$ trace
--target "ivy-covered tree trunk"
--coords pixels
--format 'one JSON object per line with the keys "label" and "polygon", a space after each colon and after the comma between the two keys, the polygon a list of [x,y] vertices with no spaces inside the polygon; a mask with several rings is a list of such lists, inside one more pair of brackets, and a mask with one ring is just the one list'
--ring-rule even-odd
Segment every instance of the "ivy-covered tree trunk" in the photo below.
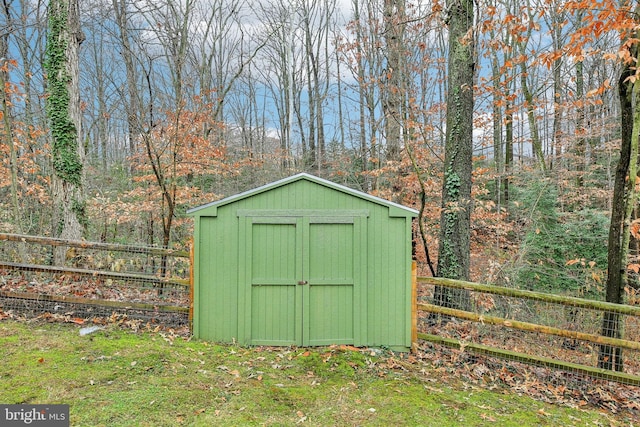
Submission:
{"label": "ivy-covered tree trunk", "polygon": [[[53,169],[51,184],[53,200],[52,231],[53,236],[68,239],[80,239],[86,226],[85,201],[83,194],[83,174],[84,148],[81,138],[81,116],[79,86],[79,46],[85,38],[80,28],[78,0],[50,0],[48,10],[49,18],[45,65],[47,84],[46,112],[49,121],[51,136],[51,153]],[[54,263],[59,264],[64,262],[64,248],[54,251]]]}
{"label": "ivy-covered tree trunk", "polygon": [[[448,5],[449,50],[446,135],[444,171],[437,274],[441,277],[464,280],[469,280],[470,262],[470,219],[472,207],[471,192],[473,109],[474,59],[474,47],[473,24],[474,19],[473,0],[451,0]],[[468,307],[468,292],[437,287],[433,300],[439,305],[464,309]]]}

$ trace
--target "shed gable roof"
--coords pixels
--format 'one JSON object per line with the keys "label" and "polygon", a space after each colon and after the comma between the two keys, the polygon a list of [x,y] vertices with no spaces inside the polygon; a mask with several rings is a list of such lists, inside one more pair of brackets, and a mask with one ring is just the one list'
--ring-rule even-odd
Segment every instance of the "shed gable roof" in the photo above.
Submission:
{"label": "shed gable roof", "polygon": [[361,199],[384,206],[388,207],[390,216],[415,217],[418,215],[418,211],[414,209],[356,190],[307,173],[300,173],[232,196],[197,207],[188,210],[187,214],[199,216],[201,211],[205,209],[213,208],[214,212],[219,207],[275,189],[301,180],[306,180]]}

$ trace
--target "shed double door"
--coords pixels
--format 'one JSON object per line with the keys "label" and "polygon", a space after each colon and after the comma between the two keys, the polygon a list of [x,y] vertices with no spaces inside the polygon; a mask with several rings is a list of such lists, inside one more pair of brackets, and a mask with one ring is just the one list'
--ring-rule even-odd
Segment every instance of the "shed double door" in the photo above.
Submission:
{"label": "shed double door", "polygon": [[359,279],[362,254],[357,249],[361,217],[265,217],[248,218],[245,256],[245,312],[240,315],[244,320],[245,341],[255,345],[298,345],[307,346],[357,343],[357,332],[359,328],[360,298]]}

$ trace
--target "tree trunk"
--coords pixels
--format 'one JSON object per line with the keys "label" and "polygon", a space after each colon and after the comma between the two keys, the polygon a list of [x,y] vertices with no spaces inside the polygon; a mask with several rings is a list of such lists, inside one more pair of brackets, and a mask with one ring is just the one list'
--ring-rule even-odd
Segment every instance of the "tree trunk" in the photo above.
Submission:
{"label": "tree trunk", "polygon": [[[553,118],[552,139],[550,151],[552,151],[549,162],[549,169],[552,170],[560,161],[562,154],[562,135],[563,99],[563,88],[565,83],[561,74],[563,63],[563,57],[561,56],[553,61],[552,67],[553,89]],[[563,36],[562,27],[563,29],[564,14],[558,4],[554,3],[550,8],[550,17],[547,22],[551,29],[550,33],[552,38],[552,47],[555,52],[562,51]]]}
{"label": "tree trunk", "polygon": [[[634,111],[632,96],[634,85],[627,78],[634,73],[629,67],[625,67],[619,81],[619,97],[621,105],[621,142],[620,157],[616,171],[612,204],[611,220],[608,241],[608,268],[606,290],[606,301],[614,303],[622,303],[623,292],[626,280],[626,263],[625,232],[628,233],[628,227],[625,231],[625,222],[628,220],[626,210],[627,199],[630,197],[629,190],[634,188],[627,185],[627,179],[630,173],[632,156],[632,147],[635,142],[637,158],[637,135],[634,136],[634,116],[637,116],[639,111]],[[606,345],[601,345],[598,360],[598,367],[605,369],[622,371],[623,367],[623,362],[621,349]],[[607,337],[620,338],[622,330],[620,315],[614,312],[604,312],[601,334]],[[635,186],[635,179],[629,181],[633,181],[632,185]],[[633,162],[638,161],[633,156]]]}
{"label": "tree trunk", "polygon": [[405,8],[404,0],[384,0],[384,17],[387,67],[385,75],[381,76],[383,83],[383,93],[381,93],[385,124],[386,156],[388,160],[399,160],[402,143],[403,107],[403,101],[405,88],[403,83],[405,74],[404,59],[406,55],[404,46]]}
{"label": "tree trunk", "polygon": [[[538,127],[538,122],[533,94],[528,86],[527,77],[529,73],[527,66],[524,61],[521,64],[521,71],[520,75],[521,87],[525,100],[528,122],[531,134],[531,138],[532,148],[539,167],[541,171],[546,172],[547,168],[544,155],[541,138],[540,137]],[[521,49],[524,53],[524,48]]]}
{"label": "tree trunk", "polygon": [[503,138],[503,122],[502,105],[501,101],[505,98],[500,88],[502,81],[500,70],[500,66],[497,57],[497,52],[494,52],[494,56],[491,58],[491,62],[493,82],[493,156],[495,164],[495,170],[496,176],[494,194],[494,200],[499,211],[503,204],[502,195],[503,197],[502,187],[504,176],[504,161]]}
{"label": "tree trunk", "polygon": [[[540,136],[536,106],[537,101],[534,97],[534,93],[529,86],[529,81],[528,79],[531,75],[527,60],[519,61],[520,65],[520,87],[524,100],[524,105],[526,109],[532,147],[533,154],[541,171],[546,172],[547,170],[542,141]],[[527,52],[527,45],[531,39],[533,28],[531,25],[525,26],[523,25],[518,36],[514,37],[514,44],[523,58],[530,58],[530,52]],[[527,5],[523,9],[527,14],[528,18],[532,23],[535,18],[532,14],[532,9],[530,4],[526,1]]]}
{"label": "tree trunk", "polygon": [[141,104],[140,100],[141,96],[138,87],[136,76],[135,58],[130,41],[130,33],[128,25],[128,16],[127,3],[123,0],[112,0],[113,9],[118,27],[119,35],[122,46],[121,53],[125,66],[128,97],[126,104],[127,121],[128,129],[128,144],[129,154],[133,155],[136,150],[136,141],[140,135],[143,121]]}
{"label": "tree trunk", "polygon": [[[18,201],[18,177],[17,148],[14,141],[14,135],[10,107],[11,102],[7,84],[9,80],[9,69],[10,63],[7,58],[9,57],[9,36],[12,32],[9,30],[0,35],[0,56],[3,58],[0,61],[0,106],[2,115],[4,131],[4,142],[9,148],[10,189],[13,220],[17,232],[22,234],[22,222],[20,212],[20,207]],[[7,23],[13,22],[10,15],[10,9],[6,3],[3,4],[4,15]],[[12,25],[10,23],[7,28],[11,29]]]}
{"label": "tree trunk", "polygon": [[[79,48],[84,38],[80,28],[79,15],[79,6],[77,0],[51,0],[49,4],[49,30],[47,42],[45,68],[47,72],[47,115],[50,123],[52,142],[53,175],[51,181],[53,200],[54,205],[52,231],[53,236],[66,239],[81,240],[87,222],[83,192],[83,178],[84,147],[81,136],[81,117],[79,83]],[[65,248],[57,248],[54,252],[54,262],[61,265],[65,260]]]}
{"label": "tree trunk", "polygon": [[[358,120],[359,130],[359,153],[361,161],[360,171],[365,173],[368,169],[368,164],[370,156],[366,133],[366,106],[367,102],[365,84],[365,54],[363,50],[363,38],[359,5],[359,0],[352,0],[352,4],[354,12],[354,20],[356,24],[356,60],[358,61],[357,68],[358,94],[359,122]],[[369,177],[365,174],[361,174],[362,178],[362,189],[369,192]]]}
{"label": "tree trunk", "polygon": [[[317,174],[319,169],[318,152],[316,137],[316,98],[318,97],[317,88],[313,79],[313,67],[312,63],[314,62],[311,41],[310,29],[307,16],[305,19],[306,32],[305,39],[305,59],[308,100],[308,118],[307,123],[308,135],[307,139],[308,143],[308,147],[307,158],[304,159],[304,165],[305,169],[309,169]],[[304,125],[300,114],[300,126],[301,134],[304,134]]]}
{"label": "tree trunk", "polygon": [[[470,268],[470,221],[472,206],[471,194],[473,110],[474,57],[473,16],[473,0],[451,0],[448,7],[449,47],[447,109],[444,174],[442,193],[438,266],[438,276],[455,279],[468,280]],[[466,309],[469,305],[468,291],[447,289],[437,286],[434,297],[435,304],[448,307]]]}
{"label": "tree trunk", "polygon": [[505,107],[505,147],[504,170],[504,176],[502,185],[504,206],[509,207],[510,189],[510,177],[513,161],[513,142],[514,138],[513,125],[513,114],[511,105],[509,101],[507,101]]}
{"label": "tree trunk", "polygon": [[584,175],[586,172],[587,163],[586,154],[586,140],[584,94],[584,65],[582,61],[578,61],[575,66],[576,72],[576,98],[578,102],[578,105],[576,109],[576,170],[577,174],[576,179],[576,185],[580,188],[584,186]]}

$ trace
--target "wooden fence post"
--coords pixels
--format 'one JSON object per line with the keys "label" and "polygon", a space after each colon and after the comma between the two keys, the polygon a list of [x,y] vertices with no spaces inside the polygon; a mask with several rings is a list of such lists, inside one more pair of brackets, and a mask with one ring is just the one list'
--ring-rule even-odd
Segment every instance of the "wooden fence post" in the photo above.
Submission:
{"label": "wooden fence post", "polygon": [[418,348],[418,309],[417,286],[417,262],[412,260],[411,275],[411,283],[412,288],[411,291],[412,292],[411,299],[411,351],[415,353]]}
{"label": "wooden fence post", "polygon": [[194,304],[194,258],[195,250],[194,239],[192,238],[190,243],[189,256],[190,263],[189,272],[189,325],[190,333],[193,334],[193,326]]}

